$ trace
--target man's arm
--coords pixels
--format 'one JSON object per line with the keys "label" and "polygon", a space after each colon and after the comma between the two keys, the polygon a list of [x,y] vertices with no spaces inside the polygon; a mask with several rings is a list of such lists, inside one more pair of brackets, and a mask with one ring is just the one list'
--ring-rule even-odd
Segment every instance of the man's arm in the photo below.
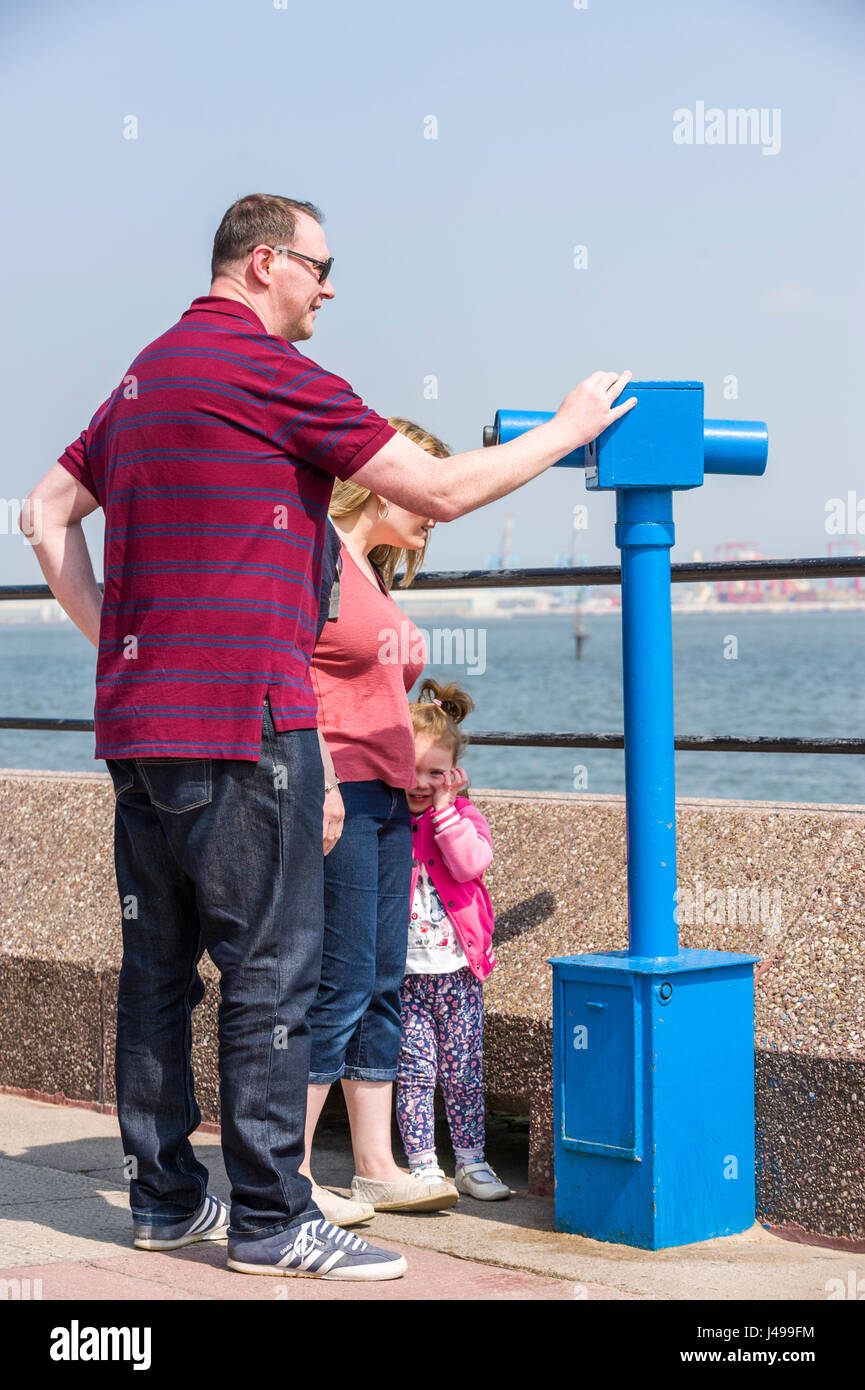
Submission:
{"label": "man's arm", "polygon": [[99,508],[99,502],[62,464],[57,463],[39,482],[24,503],[19,518],[19,528],[30,541],[48,585],[66,613],[91,642],[98,647],[101,600],[80,520]]}
{"label": "man's arm", "polygon": [[351,481],[416,514],[442,521],[452,520],[513,492],[577,448],[590,442],[637,403],[633,397],[621,405],[614,405],[632,373],[595,372],[565,398],[552,420],[505,444],[455,455],[445,460],[436,460],[399,432],[351,477]]}

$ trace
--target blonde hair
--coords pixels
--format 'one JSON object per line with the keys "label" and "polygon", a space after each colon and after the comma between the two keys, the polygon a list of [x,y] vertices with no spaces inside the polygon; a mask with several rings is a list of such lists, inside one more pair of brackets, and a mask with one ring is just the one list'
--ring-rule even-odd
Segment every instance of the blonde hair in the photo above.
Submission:
{"label": "blonde hair", "polygon": [[458,726],[474,708],[474,702],[469,694],[454,682],[442,684],[432,678],[425,678],[420,685],[417,700],[409,704],[414,734],[429,734],[435,742],[451,748],[454,763],[460,760],[469,742]]}
{"label": "blonde hair", "polygon": [[[405,564],[405,573],[398,587],[408,587],[423,564],[429,539],[420,551],[407,550],[391,545],[377,545],[370,550],[368,557],[378,570],[388,589],[393,587],[394,575],[400,565]],[[337,518],[347,516],[365,505],[372,494],[370,490],[348,480],[337,479],[334,485],[328,515]],[[432,455],[442,459],[450,457],[450,449],[442,441],[415,423],[400,417],[390,417],[387,423]]]}

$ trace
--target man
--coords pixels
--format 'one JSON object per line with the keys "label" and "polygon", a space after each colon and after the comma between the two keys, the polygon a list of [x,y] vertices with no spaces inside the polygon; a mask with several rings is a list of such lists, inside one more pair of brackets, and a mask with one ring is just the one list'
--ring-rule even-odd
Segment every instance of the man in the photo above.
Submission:
{"label": "man", "polygon": [[[308,665],[315,638],[327,509],[334,476],[352,480],[410,511],[446,522],[509,493],[597,435],[635,403],[615,404],[630,375],[596,372],[567,396],[552,421],[506,445],[435,460],[362,403],[346,382],[322,369],[292,346],[312,336],[316,315],[334,293],[320,212],[310,202],[254,194],[231,205],[215,235],[210,294],[195,300],[174,326],[142,351],[83,433],[39,483],[22,511],[22,531],[38,504],[42,539],[33,546],[54,596],[97,649],[96,756],[105,759],[116,790],[115,861],[123,918],[123,957],[118,996],[116,1083],[136,1247],[160,1250],[227,1236],[229,1267],[246,1272],[354,1279],[398,1278],[406,1261],[325,1223],[298,1168],[302,1159],[309,1044],[305,1016],[317,988],[322,944],[323,823],[333,825],[339,802],[332,764],[318,736]],[[220,971],[219,1063],[223,1154],[232,1188],[231,1225],[224,1204],[207,1193],[207,1173],[188,1140],[200,1121],[190,1062],[190,1014],[204,991],[196,967],[206,948]],[[106,513],[103,597],[96,584],[80,522],[100,504]]]}

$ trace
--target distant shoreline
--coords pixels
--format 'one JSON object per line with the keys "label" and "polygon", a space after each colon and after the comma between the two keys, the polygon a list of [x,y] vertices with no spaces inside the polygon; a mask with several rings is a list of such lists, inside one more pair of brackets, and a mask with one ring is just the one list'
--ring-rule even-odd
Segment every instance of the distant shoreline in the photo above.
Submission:
{"label": "distant shoreline", "polygon": [[[569,619],[621,616],[621,604],[591,600],[579,606],[548,606],[548,598],[545,590],[513,589],[511,599],[495,601],[488,598],[489,590],[451,591],[450,602],[445,598],[433,598],[430,590],[395,590],[391,591],[393,598],[408,616],[415,618],[455,617],[480,619],[545,618]],[[792,616],[803,613],[846,614],[865,614],[865,598],[858,599],[786,601],[722,602],[717,600],[672,602],[672,613],[676,615],[773,615]],[[0,626],[41,628],[58,624],[71,626],[71,621],[55,600],[34,599],[0,602]],[[530,606],[536,594],[544,596],[537,599],[538,607]]]}

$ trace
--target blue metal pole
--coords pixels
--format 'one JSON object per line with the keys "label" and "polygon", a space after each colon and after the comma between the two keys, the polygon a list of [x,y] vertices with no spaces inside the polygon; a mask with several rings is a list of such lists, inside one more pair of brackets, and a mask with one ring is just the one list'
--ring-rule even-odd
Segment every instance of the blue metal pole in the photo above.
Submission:
{"label": "blue metal pole", "polygon": [[665,957],[677,954],[675,788],[670,553],[674,540],[671,489],[618,489],[617,494],[616,544],[621,549],[623,676],[630,955],[646,957]]}
{"label": "blue metal pole", "polygon": [[655,1250],[746,1229],[754,1220],[753,956],[726,952],[679,949],[676,916],[676,834],[670,550],[674,541],[673,488],[650,485],[656,476],[674,472],[661,437],[644,462],[647,485],[617,486],[616,542],[621,551],[623,681],[628,862],[629,950],[554,959],[554,1127],[557,1228]]}
{"label": "blue metal pole", "polygon": [[[701,486],[705,472],[760,476],[766,465],[768,435],[762,422],[704,420],[701,382],[630,382],[637,408],[612,424],[598,439],[561,460],[558,466],[585,466],[587,490],[616,491],[616,542],[621,551],[623,679],[630,949],[554,958],[553,1064],[556,1228],[652,1250],[745,1230],[754,1220],[753,955],[679,947],[676,917],[676,841],[670,552],[674,539],[672,492]],[[550,417],[528,411],[499,411],[483,442],[504,442]]]}

